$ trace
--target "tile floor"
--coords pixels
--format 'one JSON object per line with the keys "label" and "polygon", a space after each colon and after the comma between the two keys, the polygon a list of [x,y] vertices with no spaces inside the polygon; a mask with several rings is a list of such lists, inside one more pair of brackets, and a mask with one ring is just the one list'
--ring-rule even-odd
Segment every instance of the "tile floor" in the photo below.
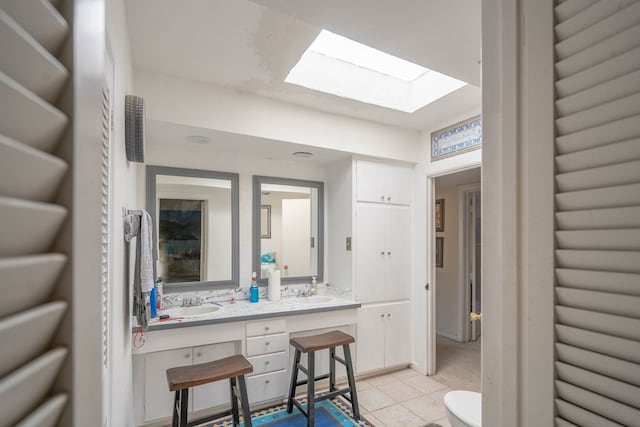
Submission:
{"label": "tile floor", "polygon": [[434,422],[444,427],[450,427],[446,414],[443,399],[444,394],[450,390],[447,386],[429,377],[423,376],[409,368],[400,371],[356,381],[361,414],[376,427],[421,427]]}

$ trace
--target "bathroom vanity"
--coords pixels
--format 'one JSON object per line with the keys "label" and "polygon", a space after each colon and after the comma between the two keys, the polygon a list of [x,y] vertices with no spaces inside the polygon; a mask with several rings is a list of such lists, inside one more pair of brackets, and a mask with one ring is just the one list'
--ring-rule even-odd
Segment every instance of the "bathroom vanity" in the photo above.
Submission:
{"label": "bathroom vanity", "polygon": [[[359,303],[336,297],[319,296],[304,298],[289,298],[276,302],[262,301],[258,303],[243,301],[222,304],[222,308],[210,315],[166,321],[153,320],[144,336],[144,345],[133,349],[133,376],[135,425],[154,425],[167,421],[171,414],[174,393],[169,392],[166,379],[166,370],[172,367],[203,363],[235,354],[244,354],[253,366],[255,371],[247,376],[247,385],[250,404],[254,407],[285,398],[288,390],[292,357],[289,352],[289,339],[331,330],[338,329],[355,336]],[[193,388],[189,405],[190,413],[229,404],[228,380]],[[326,350],[317,357],[317,372],[328,372],[328,354]],[[344,370],[338,369],[338,378],[346,376]]]}

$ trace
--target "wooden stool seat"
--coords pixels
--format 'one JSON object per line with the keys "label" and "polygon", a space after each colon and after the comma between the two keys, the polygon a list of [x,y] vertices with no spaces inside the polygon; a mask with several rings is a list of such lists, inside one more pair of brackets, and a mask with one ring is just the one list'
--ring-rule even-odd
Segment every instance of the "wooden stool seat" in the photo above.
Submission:
{"label": "wooden stool seat", "polygon": [[[175,392],[172,427],[193,427],[232,414],[233,426],[240,426],[239,409],[238,400],[243,412],[245,427],[252,427],[245,379],[244,375],[253,372],[253,367],[243,355],[236,355],[210,362],[194,365],[171,368],[166,371],[169,390]],[[215,414],[188,422],[189,388],[229,378],[231,402],[231,409],[220,413]]]}
{"label": "wooden stool seat", "polygon": [[199,364],[168,369],[166,373],[170,391],[180,390],[217,381],[250,373],[253,371],[253,367],[243,355],[235,355],[207,363]]}
{"label": "wooden stool seat", "polygon": [[312,352],[347,344],[354,343],[355,339],[351,336],[341,331],[336,330],[329,332],[310,336],[290,339],[290,344],[295,348],[303,353]]}
{"label": "wooden stool seat", "polygon": [[[341,395],[350,402],[352,406],[353,417],[357,420],[360,418],[354,373],[349,344],[354,343],[355,339],[351,336],[339,330],[305,337],[290,339],[290,344],[295,348],[295,352],[291,376],[290,388],[287,405],[287,412],[292,413],[294,405],[307,417],[307,427],[314,427],[315,421],[315,403],[322,400],[334,398]],[[315,351],[329,349],[329,373],[319,376],[315,376]],[[336,388],[335,361],[342,363],[346,367],[348,383],[348,387],[341,389]],[[295,397],[296,386],[307,385],[307,404],[306,409]],[[316,397],[315,388],[315,381],[329,378],[329,391]],[[335,351],[338,346],[343,346],[344,359],[337,356]],[[307,354],[307,367],[303,366],[300,362],[302,352]],[[307,375],[307,379],[298,381],[298,371],[301,371]]]}

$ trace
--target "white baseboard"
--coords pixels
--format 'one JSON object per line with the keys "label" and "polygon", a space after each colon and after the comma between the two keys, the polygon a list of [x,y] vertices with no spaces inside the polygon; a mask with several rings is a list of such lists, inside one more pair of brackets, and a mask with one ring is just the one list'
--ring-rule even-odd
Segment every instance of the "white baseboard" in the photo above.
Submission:
{"label": "white baseboard", "polygon": [[463,342],[461,338],[456,335],[448,333],[449,332],[440,331],[436,331],[436,334],[459,342]]}

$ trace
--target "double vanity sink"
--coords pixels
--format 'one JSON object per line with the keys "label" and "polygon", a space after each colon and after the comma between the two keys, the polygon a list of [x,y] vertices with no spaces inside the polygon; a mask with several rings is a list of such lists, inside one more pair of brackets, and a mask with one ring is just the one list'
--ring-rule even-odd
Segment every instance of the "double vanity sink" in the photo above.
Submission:
{"label": "double vanity sink", "polygon": [[179,307],[171,307],[160,311],[159,315],[168,315],[170,318],[154,319],[149,323],[149,330],[171,329],[176,327],[193,326],[216,323],[265,318],[286,315],[291,313],[300,314],[307,312],[317,312],[343,308],[356,307],[361,306],[357,302],[334,296],[324,295],[317,295],[313,296],[284,298],[280,301],[274,301],[262,300],[257,303],[251,303],[245,300],[234,302],[223,302],[207,303],[195,306]]}

